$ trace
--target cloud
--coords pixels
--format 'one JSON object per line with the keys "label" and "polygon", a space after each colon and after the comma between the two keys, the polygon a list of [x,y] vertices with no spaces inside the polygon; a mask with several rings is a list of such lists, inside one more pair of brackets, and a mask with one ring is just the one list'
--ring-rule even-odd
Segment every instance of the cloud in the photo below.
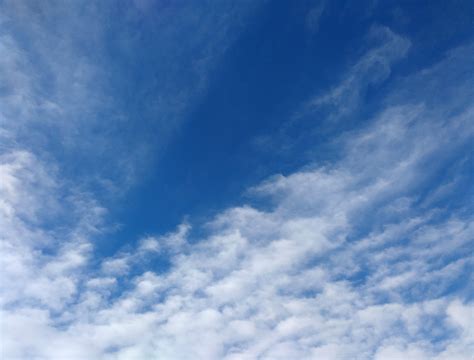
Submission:
{"label": "cloud", "polygon": [[[365,121],[366,114],[361,116],[361,104],[365,103],[367,94],[373,89],[380,89],[382,85],[394,80],[392,76],[393,67],[408,55],[411,45],[411,40],[394,32],[389,27],[373,25],[363,40],[360,50],[361,54],[342,71],[339,79],[335,80],[335,85],[327,89],[320,90],[303,101],[297,107],[288,121],[282,123],[281,128],[276,132],[258,137],[253,141],[258,150],[268,152],[272,156],[276,155],[284,159],[290,154],[294,154],[307,162],[313,161],[315,149],[305,144],[320,144],[325,142],[327,136],[339,136],[342,129],[349,129],[351,124],[359,124]],[[403,99],[392,102],[398,104],[403,103],[408,105],[409,101],[405,95],[406,88],[411,88],[408,84],[398,84],[389,88],[398,90],[392,92],[392,96],[403,94]],[[418,88],[430,82],[425,80],[412,84],[412,88]],[[420,94],[411,94],[412,99],[418,99],[420,104],[427,99],[420,99]],[[405,82],[415,82],[409,77]],[[388,106],[384,103],[381,109]],[[383,99],[390,96],[384,94]],[[306,131],[300,130],[306,127]]]}
{"label": "cloud", "polygon": [[321,17],[324,11],[325,6],[325,2],[321,1],[315,6],[311,8],[308,12],[306,16],[306,25],[307,29],[311,35],[313,35],[318,32],[320,25]]}
{"label": "cloud", "polygon": [[[0,25],[0,50],[4,55],[0,61],[1,106],[0,113],[1,128],[0,135],[8,147],[19,145],[45,161],[60,163],[63,177],[69,176],[70,181],[84,184],[87,190],[100,188],[97,193],[116,196],[124,192],[137,182],[139,176],[153,158],[158,157],[177,131],[186,121],[188,113],[206,91],[208,74],[217,64],[261,2],[242,2],[238,8],[227,2],[216,4],[204,3],[199,8],[192,4],[166,5],[153,1],[137,1],[124,8],[105,3],[82,4],[51,0],[38,2],[4,1],[0,6],[3,20]],[[145,36],[137,35],[137,28],[141,28]],[[140,90],[130,93],[130,85]],[[146,49],[146,56],[136,56]],[[127,133],[127,141],[122,140]]]}
{"label": "cloud", "polygon": [[[468,290],[474,220],[465,207],[423,208],[424,194],[436,192],[443,184],[436,180],[438,172],[460,157],[463,150],[473,139],[473,108],[468,106],[451,113],[449,100],[435,108],[406,101],[388,105],[363,127],[340,138],[339,158],[324,166],[314,164],[290,174],[278,174],[251,189],[251,195],[271,200],[265,210],[250,204],[230,207],[208,220],[204,235],[190,242],[191,226],[185,222],[169,234],[144,237],[135,248],[126,248],[106,259],[94,259],[93,242],[102,229],[105,211],[92,196],[63,183],[59,170],[28,150],[8,151],[1,157],[0,174],[7,180],[0,184],[2,235],[0,263],[5,281],[1,281],[2,329],[1,351],[4,358],[75,359],[124,359],[157,357],[167,359],[315,359],[382,358],[458,359],[469,358],[474,342],[468,319],[474,310]],[[369,83],[382,81],[387,73],[387,63],[378,58],[398,58],[409,42],[385,28],[386,47],[370,52],[356,66],[362,75],[355,75],[321,98],[321,104],[337,102],[343,110],[354,107],[362,89]],[[165,269],[142,268],[146,258],[165,256],[171,265]],[[54,221],[63,213],[73,214],[65,221]],[[446,69],[439,67],[433,77]],[[455,172],[448,181],[458,178]]]}
{"label": "cloud", "polygon": [[352,111],[356,110],[365,93],[369,87],[380,83],[387,79],[390,75],[392,65],[405,57],[411,45],[409,40],[393,32],[388,27],[374,26],[371,30],[368,38],[376,44],[372,49],[368,51],[355,63],[345,75],[341,83],[327,92],[316,96],[308,101],[300,112],[296,116],[298,117],[305,116],[323,108],[330,112],[329,119],[333,121],[349,115]]}

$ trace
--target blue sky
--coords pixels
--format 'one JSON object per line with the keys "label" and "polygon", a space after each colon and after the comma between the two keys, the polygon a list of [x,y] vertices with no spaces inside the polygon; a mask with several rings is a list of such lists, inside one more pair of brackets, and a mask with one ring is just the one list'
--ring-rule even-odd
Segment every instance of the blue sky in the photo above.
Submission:
{"label": "blue sky", "polygon": [[150,1],[4,1],[0,1],[0,254],[1,354],[4,359],[470,359],[474,350],[474,312],[472,282],[474,224],[473,187],[474,87],[472,5],[469,1]]}

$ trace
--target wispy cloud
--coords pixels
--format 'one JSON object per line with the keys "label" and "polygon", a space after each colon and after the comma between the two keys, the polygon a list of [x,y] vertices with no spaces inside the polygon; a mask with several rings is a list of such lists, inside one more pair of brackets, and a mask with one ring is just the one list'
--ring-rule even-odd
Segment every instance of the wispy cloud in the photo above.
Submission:
{"label": "wispy cloud", "polygon": [[303,116],[309,112],[313,112],[325,106],[329,108],[330,114],[329,119],[338,119],[347,115],[356,110],[362,98],[369,87],[380,83],[386,79],[390,75],[392,65],[404,57],[407,53],[411,45],[409,40],[393,32],[388,27],[374,26],[371,30],[368,37],[369,41],[378,44],[362,56],[350,69],[345,75],[341,83],[326,93],[318,95],[307,102],[302,111],[298,116]]}
{"label": "wispy cloud", "polygon": [[326,6],[325,1],[321,1],[318,3],[313,7],[309,10],[306,16],[306,25],[308,32],[312,35],[313,35],[318,32],[320,25],[321,18],[323,14],[325,7]]}
{"label": "wispy cloud", "polygon": [[[94,233],[100,230],[104,210],[85,194],[65,192],[56,172],[29,151],[10,152],[2,157],[2,216],[2,267],[8,280],[2,283],[2,332],[2,351],[5,357],[61,359],[65,358],[120,359],[155,357],[174,359],[256,359],[372,358],[469,359],[474,342],[471,326],[474,308],[468,298],[474,219],[460,207],[454,210],[446,207],[427,208],[422,205],[427,196],[445,185],[436,179],[438,172],[460,156],[473,137],[473,108],[469,105],[450,112],[454,98],[434,107],[426,107],[430,93],[426,91],[415,103],[396,96],[362,128],[341,138],[338,160],[325,166],[313,166],[287,175],[276,175],[252,189],[252,196],[269,197],[273,205],[264,210],[251,205],[227,208],[208,221],[206,233],[197,241],[189,241],[190,226],[182,223],[174,233],[143,238],[134,249],[128,248],[92,266],[91,249]],[[327,94],[312,101],[313,106],[333,103],[335,117],[355,108],[366,85],[385,79],[391,63],[407,52],[409,41],[384,28],[382,46],[369,52],[354,66],[354,72]],[[54,227],[47,215],[68,210],[78,214],[70,227]],[[156,271],[140,267],[142,257],[167,257],[169,268]],[[413,77],[427,83],[445,74],[443,63]],[[453,56],[449,59],[464,64],[465,58]],[[457,88],[457,81],[444,86]]]}
{"label": "wispy cloud", "polygon": [[[301,144],[320,142],[319,134],[335,133],[339,136],[342,129],[350,129],[352,123],[364,122],[360,118],[361,105],[365,102],[367,93],[372,89],[378,88],[391,78],[393,67],[407,56],[411,45],[410,40],[394,32],[388,27],[374,25],[370,28],[369,33],[365,36],[360,49],[361,54],[344,69],[330,88],[319,90],[314,94],[297,106],[290,119],[282,124],[281,128],[276,132],[259,136],[253,141],[258,150],[279,155],[283,158],[297,149],[299,149],[300,157],[304,157],[299,148]],[[303,151],[312,153],[312,149],[306,147]],[[299,131],[303,126],[307,131]],[[406,102],[405,96],[401,102]],[[311,162],[311,157],[306,162]],[[393,92],[398,94],[398,90]]]}
{"label": "wispy cloud", "polygon": [[[0,24],[0,74],[2,106],[0,112],[2,141],[11,149],[17,145],[43,159],[60,163],[63,177],[70,176],[87,186],[87,191],[92,187],[102,187],[100,192],[109,191],[119,193],[133,185],[150,160],[158,157],[182,124],[186,122],[187,114],[206,91],[208,74],[235,39],[245,23],[259,6],[260,2],[242,2],[238,8],[227,2],[204,4],[197,8],[188,3],[180,6],[153,1],[137,1],[125,8],[108,3],[83,3],[52,1],[34,2],[5,1],[1,3],[2,20]],[[136,36],[136,24],[143,26],[143,36]],[[145,47],[146,57],[136,57]],[[140,90],[136,93],[130,90],[130,86]]]}
{"label": "wispy cloud", "polygon": [[[309,161],[306,167],[289,174],[277,174],[249,190],[249,204],[229,207],[207,220],[198,237],[186,221],[168,234],[150,234],[108,256],[98,258],[94,252],[96,241],[108,231],[107,210],[100,199],[105,188],[112,194],[128,188],[148,160],[163,149],[207,89],[210,73],[257,7],[253,2],[203,2],[201,8],[143,0],[134,0],[124,12],[109,3],[45,1],[37,2],[5,1],[0,4],[0,264],[0,351],[4,359],[258,359],[470,359],[474,348],[472,288],[474,221],[468,198],[472,197],[470,145],[474,136],[472,96],[472,45],[456,48],[430,68],[394,80],[375,115],[360,128],[346,133],[336,139],[337,156],[325,166]],[[306,100],[291,123],[307,118],[323,117],[327,123],[339,123],[355,114],[369,89],[388,80],[394,65],[409,55],[410,40],[383,26],[375,26],[368,36],[369,49],[350,65],[333,87]],[[317,33],[326,2],[321,1],[306,16],[308,32]],[[128,25],[140,25],[145,30],[137,35]],[[157,53],[139,51],[153,43]],[[139,66],[151,67],[156,73],[141,73]],[[453,205],[445,199],[463,197]],[[128,84],[140,84],[135,94]],[[254,204],[264,199],[265,209]],[[143,53],[147,59],[134,60]]]}

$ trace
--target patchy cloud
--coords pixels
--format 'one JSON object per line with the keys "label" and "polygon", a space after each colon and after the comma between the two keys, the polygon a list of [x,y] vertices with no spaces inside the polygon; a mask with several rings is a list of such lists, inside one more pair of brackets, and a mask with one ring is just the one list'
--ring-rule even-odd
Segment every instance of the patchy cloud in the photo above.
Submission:
{"label": "patchy cloud", "polygon": [[[106,230],[106,210],[93,195],[63,176],[59,164],[35,153],[29,145],[22,146],[17,128],[5,126],[3,132],[11,141],[0,156],[0,223],[1,227],[0,266],[3,270],[0,288],[1,353],[4,358],[73,359],[320,359],[470,359],[474,345],[472,296],[468,289],[472,279],[472,242],[474,238],[474,219],[464,203],[451,208],[441,200],[458,190],[450,185],[459,181],[458,171],[441,178],[439,173],[453,165],[466,170],[465,150],[473,140],[473,106],[450,95],[439,105],[431,106],[429,91],[412,100],[398,94],[404,91],[396,86],[389,100],[363,127],[340,136],[337,159],[325,165],[314,163],[288,174],[277,174],[250,189],[250,204],[230,207],[207,219],[203,232],[196,236],[186,221],[167,235],[151,234],[107,257],[95,258],[93,241]],[[391,64],[407,54],[411,42],[386,28],[377,28],[382,45],[367,52],[354,66],[346,78],[327,93],[312,99],[308,108],[327,106],[335,119],[357,107],[368,85],[382,82],[389,75]],[[59,112],[63,103],[46,103],[31,95],[32,87],[24,71],[17,71],[1,75],[19,88],[6,95],[7,112],[25,103],[24,112],[42,105]],[[427,86],[451,69],[447,64],[466,60],[455,51],[433,67],[412,76],[418,87]],[[16,68],[24,59],[10,38],[1,38],[0,45],[10,49],[7,66]],[[448,94],[453,94],[459,82],[443,84]],[[143,13],[152,5],[146,1],[135,2]],[[148,264],[161,259],[167,263],[158,269]],[[1,112],[2,120],[15,115]],[[265,208],[254,205],[263,198]]]}

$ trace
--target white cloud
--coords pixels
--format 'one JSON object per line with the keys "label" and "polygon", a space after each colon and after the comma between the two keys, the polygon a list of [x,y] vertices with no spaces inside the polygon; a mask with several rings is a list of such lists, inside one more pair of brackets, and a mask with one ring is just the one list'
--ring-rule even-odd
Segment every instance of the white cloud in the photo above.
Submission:
{"label": "white cloud", "polygon": [[314,97],[305,104],[304,109],[299,112],[297,116],[307,115],[312,112],[323,106],[329,106],[330,114],[329,118],[334,120],[348,115],[356,109],[369,86],[375,85],[381,83],[389,77],[391,73],[391,68],[393,64],[405,57],[411,45],[409,40],[393,32],[388,27],[374,26],[369,35],[369,40],[379,44],[364,54],[349,70],[344,76],[344,79],[336,86],[326,93]]}
{"label": "white cloud", "polygon": [[[116,196],[124,193],[137,179],[152,158],[157,157],[185,120],[190,109],[206,91],[208,74],[242,30],[243,26],[261,5],[261,1],[242,1],[238,7],[226,2],[198,7],[193,4],[174,4],[162,7],[151,1],[136,1],[123,8],[104,3],[79,4],[53,0],[29,3],[6,0],[0,4],[1,17],[0,30],[0,102],[0,138],[10,147],[20,146],[48,163],[58,161],[65,170],[73,173],[71,181],[90,187],[98,186]],[[144,46],[160,50],[147,52],[147,58],[135,56]],[[136,23],[143,24],[147,36],[137,36]],[[140,80],[133,75],[140,70],[154,73]],[[142,93],[128,92],[130,82],[136,83]],[[126,143],[121,140],[124,133],[131,135]],[[81,166],[67,166],[80,161]],[[122,99],[124,93],[128,94],[128,99]]]}
{"label": "white cloud", "polygon": [[[58,173],[29,151],[7,152],[1,159],[0,173],[5,179],[0,189],[3,201],[0,210],[2,229],[1,268],[5,269],[1,283],[2,329],[1,351],[4,358],[75,359],[121,359],[140,358],[187,359],[314,359],[360,359],[400,357],[411,359],[462,359],[470,356],[474,342],[471,326],[472,305],[461,292],[447,292],[455,277],[465,276],[472,261],[466,250],[474,235],[473,218],[460,211],[451,213],[442,209],[425,209],[418,206],[420,188],[431,182],[438,168],[444,166],[473,136],[471,107],[450,116],[421,105],[403,104],[383,109],[367,127],[341,140],[341,157],[329,166],[313,166],[291,174],[275,176],[252,190],[253,195],[270,197],[275,205],[264,211],[249,205],[229,208],[209,221],[206,235],[196,242],[188,242],[191,226],[183,222],[173,233],[143,238],[134,249],[120,252],[110,258],[95,260],[92,254],[92,240],[100,229],[104,211],[89,195],[62,187]],[[140,265],[145,256],[166,256],[172,265],[165,271],[140,270]],[[73,215],[68,226],[54,226],[50,217],[67,211]],[[405,49],[407,42],[389,31],[388,48],[382,47],[391,56],[393,41]],[[344,83],[333,92],[340,101],[352,87]],[[377,53],[369,52],[365,69],[376,63]],[[378,81],[388,73],[382,61],[382,70],[372,81]]]}
{"label": "white cloud", "polygon": [[[259,211],[248,207],[231,209],[219,215],[210,226],[210,236],[183,251],[170,254],[173,266],[167,273],[159,274],[149,271],[131,279],[129,290],[91,310],[95,316],[85,319],[79,314],[73,314],[68,326],[60,333],[65,342],[75,341],[77,332],[81,330],[80,343],[94,344],[82,353],[92,358],[126,359],[130,356],[161,356],[165,358],[313,358],[318,355],[328,358],[386,358],[401,356],[416,359],[450,356],[467,357],[472,341],[465,314],[471,306],[436,292],[410,293],[422,284],[429,287],[438,279],[437,269],[460,260],[446,260],[438,265],[431,263],[440,256],[436,246],[449,246],[451,255],[472,238],[472,220],[457,218],[432,224],[430,214],[402,221],[394,219],[390,226],[374,229],[369,235],[349,241],[351,230],[375,204],[397,202],[400,195],[406,196],[427,175],[417,169],[424,156],[415,156],[419,142],[434,141],[431,124],[425,123],[417,141],[403,143],[410,147],[394,158],[394,167],[381,167],[378,181],[366,181],[366,171],[351,172],[352,157],[350,153],[331,169],[318,168],[271,180],[258,189],[278,198],[277,205],[272,211]],[[360,144],[363,139],[374,139],[376,149],[383,152],[392,147],[390,142],[382,143],[367,134],[383,132],[388,120],[394,121],[397,127],[409,126],[383,114],[378,121],[352,142]],[[184,242],[187,226],[183,225],[174,233],[162,238],[164,245]],[[350,279],[363,266],[367,267],[367,279],[360,284]],[[367,171],[378,161],[378,152],[366,151]],[[430,342],[439,326],[446,327],[438,344]],[[46,357],[54,358],[54,354],[36,344],[29,344]],[[387,180],[379,182],[388,176],[393,183],[403,182],[403,187],[393,187],[387,192]],[[412,202],[405,201],[401,211],[414,212]],[[427,146],[428,151],[450,151],[445,147]],[[130,258],[141,252],[140,243],[136,252],[129,252]],[[40,325],[45,326],[51,320],[46,317]],[[409,293],[404,293],[400,287],[408,287]],[[427,243],[436,245],[426,249]],[[357,145],[353,151],[362,151]]]}
{"label": "white cloud", "polygon": [[140,241],[139,251],[142,252],[160,252],[160,245],[159,240],[154,237],[150,236],[145,238]]}
{"label": "white cloud", "polygon": [[313,35],[318,32],[320,25],[321,17],[323,14],[325,6],[325,1],[320,1],[320,2],[309,10],[306,16],[306,25],[307,29],[311,35]]}

